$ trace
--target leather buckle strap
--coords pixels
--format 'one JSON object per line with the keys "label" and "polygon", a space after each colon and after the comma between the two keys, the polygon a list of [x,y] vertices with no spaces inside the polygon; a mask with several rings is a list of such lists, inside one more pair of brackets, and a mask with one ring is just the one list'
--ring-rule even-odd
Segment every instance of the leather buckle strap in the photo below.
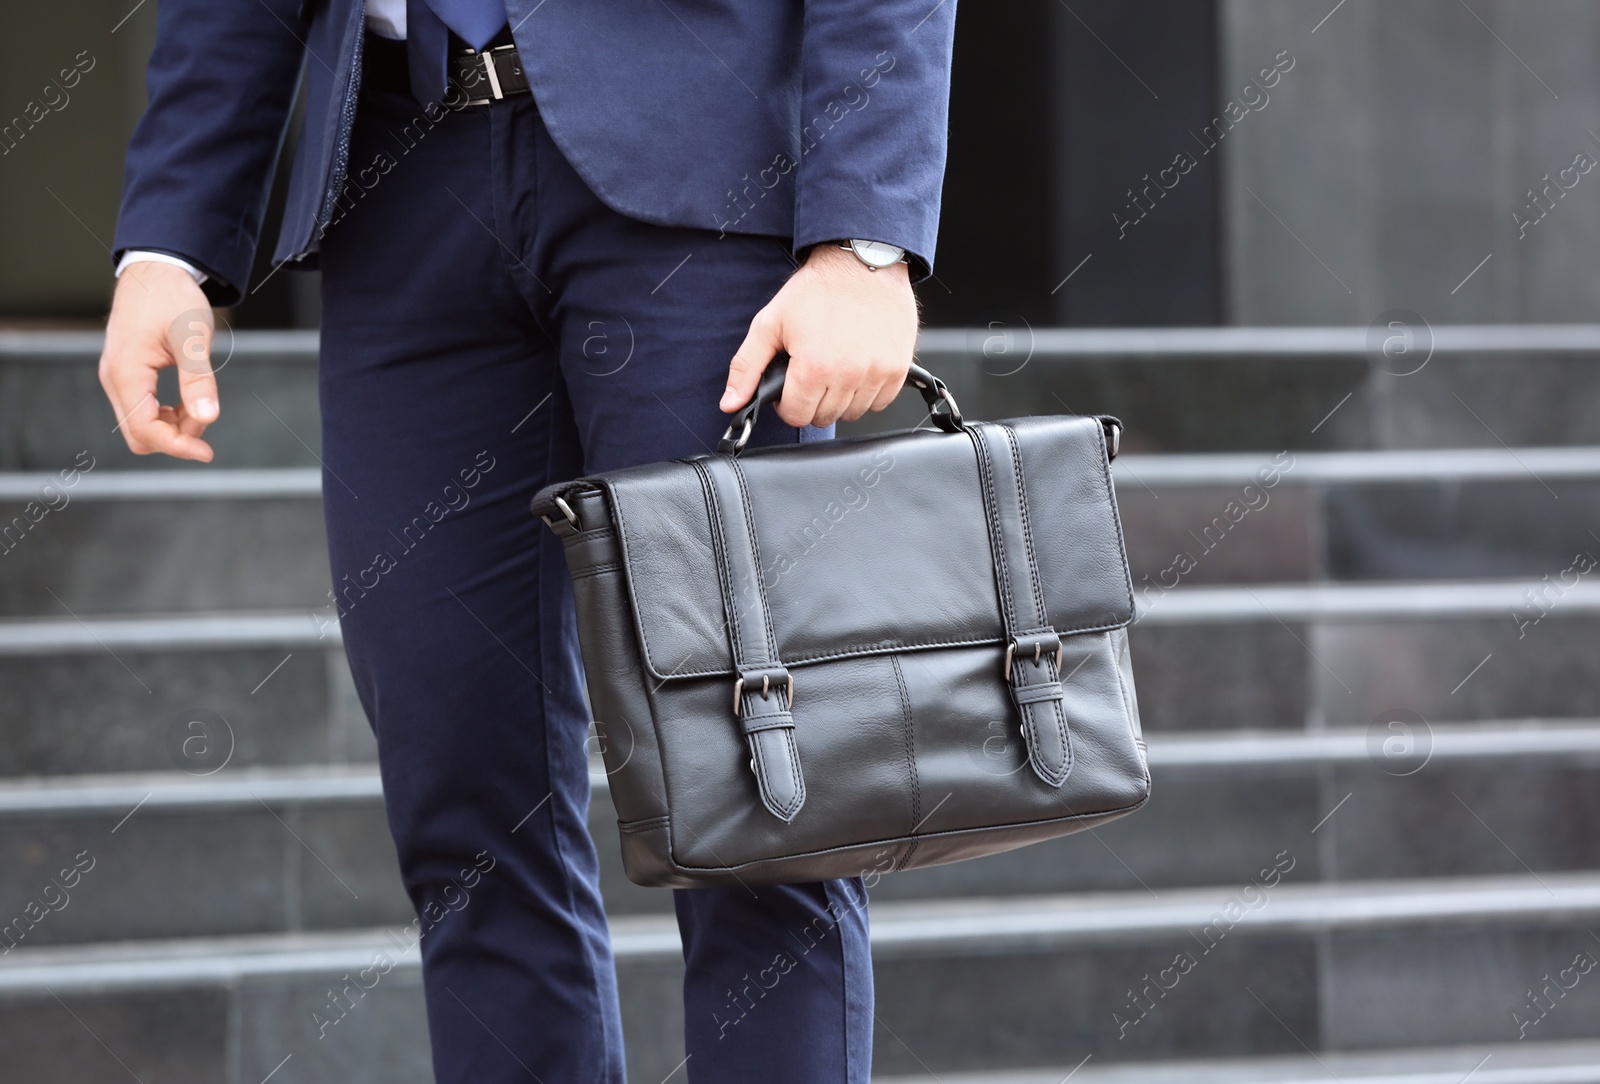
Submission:
{"label": "leather buckle strap", "polygon": [[805,803],[806,793],[791,710],[794,690],[793,677],[780,660],[766,599],[757,544],[750,519],[744,481],[736,459],[718,455],[693,458],[704,489],[727,622],[730,649],[736,675],[733,709],[750,753],[750,764],[764,808],[785,823],[791,823]]}
{"label": "leather buckle strap", "polygon": [[480,52],[470,48],[449,57],[449,80],[469,92],[482,91],[488,92],[462,102],[456,108],[488,105],[511,96],[531,93],[531,88],[515,45],[507,44]]}
{"label": "leather buckle strap", "polygon": [[1023,468],[1015,435],[1004,425],[979,422],[968,427],[976,452],[995,569],[997,595],[1008,640],[1003,669],[1021,725],[1021,734],[1035,775],[1047,785],[1060,788],[1072,770],[1072,739],[1060,675],[1065,649],[1047,614],[1028,517],[1028,506]]}

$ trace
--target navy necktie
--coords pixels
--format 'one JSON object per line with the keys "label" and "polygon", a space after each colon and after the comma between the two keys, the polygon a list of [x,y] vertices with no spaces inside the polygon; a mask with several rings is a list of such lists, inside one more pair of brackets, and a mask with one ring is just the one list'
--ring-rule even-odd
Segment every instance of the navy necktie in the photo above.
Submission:
{"label": "navy necktie", "polygon": [[407,39],[411,86],[414,96],[422,103],[440,102],[447,88],[447,64],[450,30],[475,49],[481,49],[508,24],[503,0],[407,0]]}

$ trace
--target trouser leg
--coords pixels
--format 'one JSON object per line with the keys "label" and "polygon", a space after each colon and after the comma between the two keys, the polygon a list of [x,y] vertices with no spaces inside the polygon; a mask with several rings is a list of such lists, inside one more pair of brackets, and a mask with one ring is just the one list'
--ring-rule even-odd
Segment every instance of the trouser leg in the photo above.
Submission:
{"label": "trouser leg", "polygon": [[394,163],[330,231],[323,244],[324,314],[320,379],[326,520],[336,601],[356,687],[377,734],[386,808],[407,890],[416,908],[431,1039],[439,1084],[522,1080],[616,1082],[623,1079],[619,1013],[594,851],[587,832],[586,716],[572,637],[570,591],[559,547],[526,508],[529,497],[544,481],[577,472],[577,440],[549,329],[541,326],[505,270],[509,257],[487,226],[496,207],[488,156],[493,132],[483,112],[463,112],[420,126],[421,110],[405,96],[367,93],[350,155],[358,167],[387,152]]}
{"label": "trouser leg", "polygon": [[[538,220],[527,241],[525,290],[540,297],[539,277],[550,290],[563,370],[589,473],[710,451],[728,423],[717,407],[731,358],[754,316],[793,271],[786,240],[647,225],[609,210],[584,186],[541,126],[519,171],[537,176]],[[865,895],[859,879],[808,884],[676,891],[675,900],[687,965],[685,989],[687,1075],[696,1084],[761,1081],[765,1084],[843,1084],[869,1078],[872,1031],[872,982]],[[831,431],[790,429],[769,408],[758,423],[751,443],[769,444],[830,437]]]}

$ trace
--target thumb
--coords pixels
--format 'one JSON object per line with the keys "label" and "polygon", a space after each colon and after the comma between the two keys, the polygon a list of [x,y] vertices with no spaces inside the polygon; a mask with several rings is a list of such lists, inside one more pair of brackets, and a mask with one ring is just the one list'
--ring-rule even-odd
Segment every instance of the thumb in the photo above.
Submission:
{"label": "thumb", "polygon": [[719,404],[720,409],[727,414],[743,408],[754,395],[762,375],[782,344],[777,322],[763,309],[752,320],[746,336],[731,361],[727,386]]}
{"label": "thumb", "polygon": [[177,366],[180,396],[187,416],[203,423],[215,421],[219,413],[218,390],[211,363],[211,351],[214,332],[214,318],[209,310],[192,310],[179,316],[169,328],[168,347]]}

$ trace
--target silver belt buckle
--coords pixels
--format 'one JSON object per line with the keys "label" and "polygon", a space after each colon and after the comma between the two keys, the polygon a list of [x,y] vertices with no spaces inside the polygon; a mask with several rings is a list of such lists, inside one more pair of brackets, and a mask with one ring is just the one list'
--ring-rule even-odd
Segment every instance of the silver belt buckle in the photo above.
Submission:
{"label": "silver belt buckle", "polygon": [[475,57],[480,61],[491,92],[491,97],[469,99],[462,103],[462,107],[489,105],[506,97],[500,84],[492,53],[514,49],[514,44],[484,51],[468,50],[461,55]]}
{"label": "silver belt buckle", "polygon": [[490,50],[478,54],[482,61],[490,86],[492,94],[492,100],[502,100],[505,96],[501,88],[493,55],[496,50]]}

